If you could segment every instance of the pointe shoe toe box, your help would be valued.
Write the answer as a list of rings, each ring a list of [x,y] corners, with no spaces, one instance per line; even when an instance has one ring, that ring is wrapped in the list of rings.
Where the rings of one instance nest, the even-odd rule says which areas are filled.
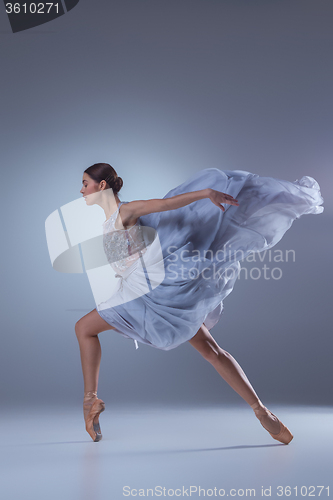
[[[102,435],[99,423],[95,421],[99,414],[105,410],[105,403],[101,399],[97,399],[92,405],[88,415],[86,419],[86,430],[92,438],[94,442],[98,442],[102,439]]]
[[[293,438],[293,436],[289,429],[280,421],[281,430],[280,431],[278,434],[274,434],[270,433],[271,436],[275,439],[285,444],[289,444]]]

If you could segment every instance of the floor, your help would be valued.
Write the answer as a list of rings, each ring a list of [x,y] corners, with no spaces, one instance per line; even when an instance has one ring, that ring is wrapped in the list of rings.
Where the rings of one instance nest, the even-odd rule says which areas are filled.
[[[81,407],[64,410],[47,408],[37,411],[11,412],[3,410],[0,415],[0,461],[1,498],[5,500],[55,500],[116,500],[128,497],[171,497],[192,498],[232,496],[281,498],[312,497],[327,498],[333,491],[331,478],[333,457],[333,407],[296,407],[271,405],[270,409],[290,428],[295,437],[289,445],[279,444],[264,430],[249,407],[224,406],[208,408],[130,407],[107,408],[100,418],[103,439],[95,444],[85,431]]]

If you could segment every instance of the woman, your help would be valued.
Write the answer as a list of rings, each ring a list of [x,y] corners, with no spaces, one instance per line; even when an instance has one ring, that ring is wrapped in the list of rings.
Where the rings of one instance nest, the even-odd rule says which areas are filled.
[[[319,214],[323,209],[319,185],[313,178],[306,176],[299,181],[291,182],[257,175],[244,171],[223,171],[213,168],[198,172],[187,181],[169,192],[164,198],[144,201],[121,202],[118,194],[124,182],[109,164],[99,163],[84,170],[81,192],[88,205],[98,204],[105,211],[104,236],[104,248],[109,262],[121,280],[115,294],[77,322],[75,328],[79,344],[84,382],[84,415],[87,431],[96,443],[102,438],[98,417],[106,405],[97,395],[101,350],[98,334],[107,330],[114,330],[126,337],[167,351],[187,341],[211,364],[228,384],[250,405],[263,427],[278,441],[287,444],[294,438],[289,429],[263,405],[241,367],[231,355],[217,344],[209,331],[219,320],[223,309],[223,300],[232,290],[240,269],[239,261],[251,253],[269,249],[279,241],[295,219],[306,213]],[[163,264],[164,278],[144,293],[139,292],[145,288],[142,284],[147,277],[139,263],[149,260]],[[149,245],[143,236],[143,228],[151,228],[156,232],[161,256],[156,260],[156,243]]]

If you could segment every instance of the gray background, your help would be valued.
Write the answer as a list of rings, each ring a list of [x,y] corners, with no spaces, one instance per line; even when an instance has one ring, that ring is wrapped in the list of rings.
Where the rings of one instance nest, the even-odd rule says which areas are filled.
[[[296,250],[296,261],[282,263],[283,277],[279,280],[240,280],[224,303],[225,313],[211,332],[221,346],[236,356],[264,403],[332,404],[331,387],[332,211],[332,82],[333,2],[324,0],[242,0],[157,0],[81,1],[71,12],[48,24],[12,35],[3,6],[0,10],[1,96],[1,146],[2,276],[1,282],[2,332],[0,361],[1,401],[10,405],[70,402],[81,405],[83,386],[78,346],[74,331],[75,322],[95,306],[86,275],[60,274],[52,269],[46,244],[44,224],[50,212],[79,197],[83,170],[95,162],[110,162],[124,180],[121,200],[158,198],[202,168],[238,169],[292,181],[309,174],[319,182],[325,202],[325,213],[300,217],[275,248]],[[136,351],[132,342],[111,331],[100,334],[102,349],[99,395],[106,401],[122,403],[211,404],[241,400],[188,343],[168,353],[142,345]],[[275,266],[266,259],[257,266]]]

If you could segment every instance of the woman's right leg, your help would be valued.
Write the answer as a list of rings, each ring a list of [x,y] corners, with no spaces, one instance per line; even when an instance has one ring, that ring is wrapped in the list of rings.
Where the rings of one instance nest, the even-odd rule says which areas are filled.
[[[205,325],[203,324],[200,328],[197,333],[189,342],[216,370],[229,385],[251,406],[254,405],[263,406],[249,380],[241,367],[231,354],[221,348],[214,339]],[[275,415],[267,415],[263,411],[264,415],[260,415],[260,420],[266,429],[273,434],[278,434],[280,430],[280,425],[279,421]]]

